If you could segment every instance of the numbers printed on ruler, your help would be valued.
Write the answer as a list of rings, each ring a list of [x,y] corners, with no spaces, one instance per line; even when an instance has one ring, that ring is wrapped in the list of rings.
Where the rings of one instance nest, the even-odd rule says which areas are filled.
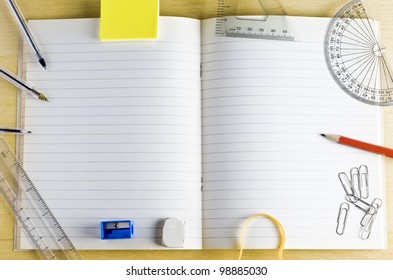
[[[219,26],[222,28],[216,27],[216,36],[233,37],[244,38],[261,39],[274,40],[291,41],[295,41],[295,32],[290,29],[285,22],[284,18],[276,16],[269,16],[268,20],[264,21],[260,20],[253,20],[252,17],[237,17],[233,16],[229,17],[222,18],[222,24]]]
[[[299,40],[294,27],[288,24],[286,16],[270,16],[265,14],[250,16],[237,15],[237,1],[233,0],[219,0],[218,3],[215,36],[259,39],[290,41],[297,41]],[[263,12],[260,13],[266,12],[265,11],[262,5]]]

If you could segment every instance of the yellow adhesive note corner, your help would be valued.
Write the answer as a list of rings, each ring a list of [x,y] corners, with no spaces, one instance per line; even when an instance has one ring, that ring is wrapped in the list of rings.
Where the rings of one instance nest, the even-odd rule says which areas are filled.
[[[158,35],[159,0],[101,0],[100,36],[100,40],[121,40],[144,39],[157,39]]]

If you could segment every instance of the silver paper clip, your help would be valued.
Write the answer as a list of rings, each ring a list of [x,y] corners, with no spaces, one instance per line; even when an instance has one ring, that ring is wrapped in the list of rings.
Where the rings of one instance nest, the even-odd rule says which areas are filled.
[[[361,197],[360,188],[360,176],[359,169],[356,167],[352,168],[350,171],[351,184],[352,183],[354,189],[359,196],[359,198]]]
[[[368,221],[366,225],[361,228],[360,237],[364,240],[368,239],[370,237],[373,224],[376,218],[377,214],[378,213],[374,213]]]
[[[365,164],[360,166],[352,168],[350,171],[350,180],[345,172],[338,173],[338,176],[346,194],[345,199],[354,205],[365,213],[360,222],[361,227],[360,236],[361,239],[365,240],[369,238],[371,233],[374,222],[377,216],[377,214],[383,203],[381,199],[375,198],[370,204],[363,199],[369,198],[369,185],[368,168]],[[337,224],[336,233],[340,235],[344,233],[346,221],[349,209],[349,204],[345,202],[341,204],[337,220]]]
[[[372,219],[375,214],[375,217],[378,211],[382,205],[383,204],[381,199],[377,198],[375,199],[374,199],[370,206],[370,208],[368,212],[367,211],[361,221],[361,225],[364,226],[368,225],[370,223],[370,219]]]
[[[368,198],[369,196],[369,188],[368,171],[368,167],[365,165],[361,165],[358,170],[359,170],[359,187],[361,198]]]
[[[370,206],[368,211],[365,214],[360,223],[362,226],[361,232],[360,233],[360,237],[364,240],[368,239],[371,233],[373,224],[377,216],[378,211],[382,205],[382,200],[378,198],[377,198],[375,199],[374,199]]]
[[[338,174],[339,179],[347,195],[346,194],[346,198],[349,202],[354,203],[359,199],[359,196],[357,192],[352,183],[348,177],[346,173],[342,172]]]
[[[339,235],[343,235],[344,231],[345,231],[346,223],[350,207],[348,203],[344,202],[340,204],[337,220],[337,222],[336,233]]]
[[[354,197],[351,195],[346,197],[347,201],[352,203],[353,204],[359,209],[365,212],[366,213],[370,212],[374,212],[376,209],[368,203],[360,198]],[[373,208],[375,209],[372,209]]]

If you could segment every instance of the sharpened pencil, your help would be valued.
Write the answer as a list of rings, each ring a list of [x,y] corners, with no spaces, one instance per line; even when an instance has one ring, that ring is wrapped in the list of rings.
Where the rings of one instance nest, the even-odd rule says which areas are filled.
[[[382,155],[393,158],[393,149],[390,149],[385,147],[372,144],[349,138],[340,135],[322,134],[320,135],[336,143],[348,146],[366,151],[373,153]]]

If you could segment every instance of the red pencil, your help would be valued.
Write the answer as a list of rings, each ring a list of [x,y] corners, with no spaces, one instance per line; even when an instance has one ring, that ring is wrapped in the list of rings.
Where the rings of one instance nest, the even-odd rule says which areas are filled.
[[[367,143],[342,136],[338,135],[321,134],[321,136],[325,137],[330,140],[334,142],[348,146],[370,152],[383,155],[389,157],[393,158],[393,149],[390,149],[385,147]]]

